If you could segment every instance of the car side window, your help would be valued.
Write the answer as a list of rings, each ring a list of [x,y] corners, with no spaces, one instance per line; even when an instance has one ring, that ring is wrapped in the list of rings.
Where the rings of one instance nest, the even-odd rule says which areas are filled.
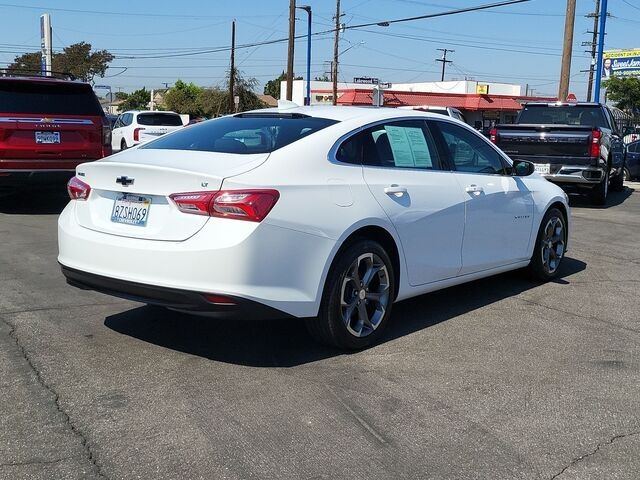
[[[433,121],[429,123],[434,130],[434,135],[441,135],[441,145],[445,150],[444,154],[448,157],[450,163],[456,171],[472,173],[495,174],[503,175],[508,173],[507,166],[498,153],[482,138],[477,134],[462,127],[449,122]]]
[[[133,115],[132,113],[129,113],[125,114],[123,119],[124,121],[124,125],[127,126],[131,125],[133,120]]]
[[[122,119],[122,115],[120,115],[116,120],[116,121],[114,124],[113,128],[119,128],[123,126]]]

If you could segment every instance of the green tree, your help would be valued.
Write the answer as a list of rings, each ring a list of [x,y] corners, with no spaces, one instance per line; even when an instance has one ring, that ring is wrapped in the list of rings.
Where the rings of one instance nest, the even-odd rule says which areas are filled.
[[[224,91],[218,88],[209,88],[205,89],[202,89],[198,96],[197,101],[198,108],[202,115],[208,118],[213,118],[228,112],[228,91]]]
[[[626,77],[612,76],[602,84],[607,90],[607,99],[615,102],[617,107],[628,112],[636,113],[640,108],[640,79],[633,77]]]
[[[281,88],[281,82],[286,80],[286,74],[284,69],[281,74],[276,78],[267,82],[264,87],[263,93],[266,95],[271,95],[273,98],[278,99],[280,98]],[[294,80],[301,80],[302,78],[301,76],[297,77],[294,76]]]
[[[135,91],[128,95],[124,102],[117,108],[121,112],[129,110],[143,110],[147,109],[151,99],[150,95],[151,95],[150,91],[143,87],[144,88]]]
[[[41,70],[41,55],[38,51],[34,53],[28,53],[21,55],[15,57],[13,63],[9,64],[4,71],[9,74],[38,75]]]
[[[199,98],[204,89],[192,83],[188,84],[179,79],[172,88],[165,93],[163,101],[163,105],[168,109],[176,112],[193,116],[199,116],[203,114]]]
[[[103,77],[110,62],[114,59],[113,55],[106,50],[101,50],[93,52],[91,44],[83,42],[64,47],[63,52],[52,54],[52,71],[54,77],[64,77],[68,76],[91,83],[96,76]],[[41,69],[41,55],[38,51],[17,56],[11,64],[4,70],[8,73],[38,75]]]
[[[265,108],[265,104],[260,100],[254,91],[258,84],[258,81],[254,78],[244,78],[239,70],[235,69],[234,73],[235,95],[239,97],[238,111],[244,111]]]
[[[129,94],[125,92],[119,91],[114,94],[114,99],[118,101],[122,100],[126,100],[128,98]]]

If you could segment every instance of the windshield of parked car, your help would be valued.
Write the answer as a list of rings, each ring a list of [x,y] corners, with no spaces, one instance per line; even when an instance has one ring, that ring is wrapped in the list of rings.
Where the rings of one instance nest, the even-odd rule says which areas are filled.
[[[7,113],[45,115],[83,115],[102,116],[104,113],[92,89],[88,84],[78,83],[58,83],[50,82],[1,80],[0,85],[0,112]]]
[[[565,125],[578,125],[596,127],[609,128],[608,127],[601,108],[596,106],[545,106],[525,106],[518,119],[518,123],[523,124],[552,125],[560,124]]]
[[[338,122],[329,119],[299,115],[263,114],[241,114],[236,116],[219,118],[190,126],[171,135],[160,138],[140,148],[149,149],[162,149],[185,150],[243,154],[270,153]]]
[[[181,126],[183,125],[181,117],[179,115],[172,113],[141,113],[137,115],[137,122],[139,125],[152,126]]]

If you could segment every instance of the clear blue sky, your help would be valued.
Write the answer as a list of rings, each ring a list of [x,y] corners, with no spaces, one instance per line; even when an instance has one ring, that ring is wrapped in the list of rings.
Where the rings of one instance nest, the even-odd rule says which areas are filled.
[[[237,44],[248,44],[287,37],[289,0],[239,0],[235,1],[189,0],[178,1],[112,0],[108,2],[67,0],[0,0],[0,65],[4,66],[20,53],[39,50],[39,14],[49,12],[52,16],[54,50],[84,40],[97,49],[107,49],[117,56],[105,79],[96,82],[129,91],[142,87],[158,88],[179,78],[205,86],[222,84],[229,61],[228,52],[157,58],[126,58],[178,55],[230,46],[230,21],[235,18],[237,23]],[[380,27],[348,30],[342,35],[340,51],[352,47],[341,56],[340,80],[349,81],[355,76],[373,76],[389,82],[439,81],[438,47],[454,49],[447,73],[447,79],[473,77],[478,80],[528,83],[540,94],[557,94],[566,0],[532,0],[527,3],[478,12]],[[496,0],[346,0],[342,0],[343,22],[349,25],[432,13],[491,2]],[[640,47],[640,0],[610,0],[606,49]],[[236,62],[246,77],[254,77],[262,84],[278,75],[286,65],[286,43],[238,50]],[[594,9],[594,0],[578,0],[570,90],[581,97],[586,90],[587,74],[579,72],[588,68],[589,59],[580,43],[592,40],[586,31],[591,29],[593,21],[583,16]],[[313,44],[312,77],[329,69],[326,64],[332,57],[332,34],[314,36]],[[335,9],[335,0],[298,0],[298,4],[310,3],[314,13],[314,32],[330,29]],[[305,74],[306,39],[296,43],[295,66],[297,75]],[[306,12],[299,11],[296,33],[306,33]]]

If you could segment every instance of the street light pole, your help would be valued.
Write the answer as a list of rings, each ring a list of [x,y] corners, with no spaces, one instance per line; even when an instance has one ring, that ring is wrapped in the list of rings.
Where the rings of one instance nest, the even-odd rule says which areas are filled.
[[[310,105],[311,99],[310,91],[311,73],[311,45],[312,23],[312,11],[310,6],[305,5],[303,6],[295,7],[306,11],[308,15],[308,23],[307,46],[307,54],[306,77],[306,88],[305,105]]]
[[[603,55],[605,35],[607,12],[607,0],[602,0],[599,20],[600,22],[598,34],[598,52],[596,62],[596,74],[594,92],[594,102],[600,102],[600,94],[602,73],[603,61]]]

